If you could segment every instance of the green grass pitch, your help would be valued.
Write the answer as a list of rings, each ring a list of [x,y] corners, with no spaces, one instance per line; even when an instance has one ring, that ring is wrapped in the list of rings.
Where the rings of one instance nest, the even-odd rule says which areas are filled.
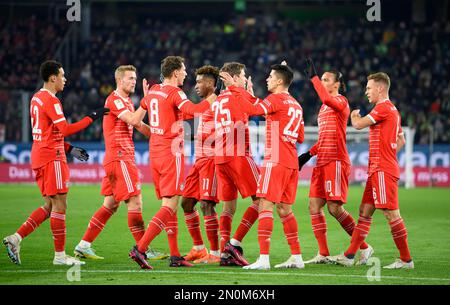
[[[22,242],[21,257],[23,265],[17,266],[11,263],[3,246],[0,251],[0,284],[153,284],[197,284],[201,285],[242,284],[260,285],[273,284],[450,284],[450,189],[417,189],[407,190],[400,188],[399,193],[401,212],[409,233],[409,244],[415,264],[415,270],[381,270],[380,281],[369,281],[366,275],[370,267],[364,266],[349,268],[332,265],[308,265],[302,270],[278,270],[273,268],[269,271],[250,271],[235,267],[220,267],[216,265],[197,265],[191,268],[169,268],[167,260],[152,261],[154,270],[144,271],[128,258],[128,252],[134,243],[127,225],[126,207],[121,206],[92,246],[106,259],[102,261],[89,261],[81,268],[80,281],[71,282],[67,280],[67,267],[52,266],[53,244],[48,220]],[[42,204],[38,187],[30,185],[0,185],[0,237],[14,233],[33,210]],[[99,186],[73,185],[70,190],[68,199],[66,252],[73,254],[73,249],[82,236],[92,215],[102,203]],[[381,212],[376,212],[367,241],[376,249],[374,256],[380,259],[382,266],[393,262],[398,253],[391,236],[389,227]],[[317,253],[317,245],[311,228],[307,205],[308,187],[299,187],[296,203],[294,207],[299,226],[299,235],[304,261]],[[290,255],[279,218],[275,215],[274,230],[271,241],[271,266],[283,261]],[[328,238],[331,254],[335,255],[345,250],[350,238],[327,212]],[[160,202],[155,198],[153,186],[143,185],[144,221],[148,222],[160,206]],[[244,254],[250,262],[254,262],[260,253],[257,238],[257,223],[243,241]],[[182,209],[178,211],[179,223],[179,247],[184,255],[191,247],[191,240],[185,225]],[[351,187],[349,191],[349,203],[345,206],[356,219],[363,190],[361,187]],[[238,225],[243,212],[250,203],[248,199],[238,201],[238,209],[233,222],[233,233]],[[162,232],[151,245],[168,252],[166,233]],[[202,235],[207,244],[206,234]]]

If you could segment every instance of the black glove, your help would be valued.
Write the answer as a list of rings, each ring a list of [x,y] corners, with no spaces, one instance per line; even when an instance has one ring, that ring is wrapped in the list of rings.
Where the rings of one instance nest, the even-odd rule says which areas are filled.
[[[220,77],[219,75],[216,82],[216,87],[214,93],[215,94],[218,96],[219,95],[221,91],[223,86],[223,82],[221,78]]]
[[[87,115],[94,121],[103,116],[108,114],[110,110],[109,108],[102,108],[104,107],[96,109],[89,114]]]
[[[313,62],[311,58],[309,58],[305,60],[305,65],[306,67],[304,71],[304,74],[310,79],[318,75]]]
[[[304,153],[299,156],[298,155],[299,170],[301,170],[304,164],[306,164],[312,157],[311,153],[309,151],[305,153]]]
[[[89,156],[86,150],[82,148],[72,146],[71,144],[67,152],[68,153],[77,159],[81,161],[87,161],[89,158]]]

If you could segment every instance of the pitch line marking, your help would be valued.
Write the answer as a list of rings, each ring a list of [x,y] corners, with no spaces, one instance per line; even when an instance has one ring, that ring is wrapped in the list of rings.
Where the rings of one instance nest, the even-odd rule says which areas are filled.
[[[280,272],[238,272],[206,271],[181,271],[159,270],[146,271],[142,270],[85,270],[81,269],[81,273],[145,273],[152,274],[156,273],[167,274],[215,274],[222,275],[226,274],[235,275],[277,275],[286,276],[290,275],[295,276],[324,277],[343,277],[364,278],[368,277],[364,275],[333,274],[323,274],[301,273],[290,272],[286,273]],[[386,279],[414,280],[423,281],[449,281],[450,283],[450,278],[409,277],[393,276],[381,276],[381,280]],[[3,273],[66,273],[68,270],[30,270],[24,269],[22,270],[0,270],[0,274]]]

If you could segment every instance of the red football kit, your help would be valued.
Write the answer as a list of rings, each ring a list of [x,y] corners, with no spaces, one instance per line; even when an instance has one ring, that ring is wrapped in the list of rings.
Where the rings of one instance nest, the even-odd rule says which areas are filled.
[[[272,94],[262,100],[252,97],[248,92],[241,88],[231,87],[231,90],[236,92],[243,96],[247,102],[242,104],[240,107],[250,115],[266,115],[266,132],[265,155],[257,190],[257,196],[275,203],[281,203],[293,204],[295,201],[298,183],[298,164],[296,143],[302,143],[304,139],[304,131],[303,110],[299,103],[287,92]]]
[[[36,176],[37,183],[43,196],[49,196],[66,193],[68,192],[69,172],[65,152],[64,137],[75,133],[85,128],[93,121],[88,116],[73,124],[68,124],[65,118],[62,105],[58,98],[47,89],[42,89],[33,95],[30,105],[30,112],[33,142],[31,154],[31,163]]]
[[[184,146],[183,114],[188,115],[200,114],[207,110],[210,106],[209,102],[205,100],[198,104],[194,104],[189,100],[184,92],[179,88],[174,86],[162,84],[156,84],[151,87],[146,96],[142,99],[140,104],[143,109],[148,111],[149,123],[151,133],[150,142],[150,149],[151,170],[158,199],[165,197],[171,197],[175,195],[182,195],[182,189],[184,166],[184,156],[183,152]]]
[[[218,200],[229,201],[237,199],[237,190],[243,198],[256,194],[257,183],[259,179],[259,169],[251,156],[249,139],[248,120],[248,115],[242,108],[244,97],[229,90],[224,90],[217,98],[215,102],[211,105],[211,109],[214,115],[215,131],[216,135],[215,140],[215,153],[216,173],[218,181]]]
[[[369,139],[369,153],[368,178],[363,196],[362,203],[374,204],[376,208],[393,210],[398,209],[398,182],[400,174],[397,158],[397,140],[398,136],[403,134],[400,115],[397,109],[390,100],[386,100],[378,102],[367,117],[375,124],[370,126]]]
[[[115,201],[119,202],[141,194],[141,185],[138,170],[135,163],[135,150],[133,140],[133,126],[129,125],[120,119],[122,115],[128,112],[134,113],[134,106],[130,97],[122,97],[115,90],[106,98],[105,107],[110,109],[109,115],[103,117],[103,132],[105,143],[105,154],[103,164],[105,171],[105,176],[102,181],[102,185],[101,194],[105,196],[114,196]]]
[[[347,123],[350,112],[348,101],[344,96],[340,95],[333,97],[328,93],[321,83],[320,79],[316,76],[312,80],[315,89],[323,103],[318,116],[319,136],[317,143],[310,149],[310,153],[317,156],[317,162],[312,173],[309,198],[321,198],[332,201],[339,201],[343,203],[347,202],[348,185],[348,181],[350,173],[350,161],[346,145],[346,131]]]
[[[205,200],[218,202],[217,193],[217,181],[215,172],[214,151],[214,117],[212,112],[208,108],[199,118],[198,128],[195,140],[195,162],[186,179],[183,193],[183,197],[188,198],[194,198],[198,200]]]

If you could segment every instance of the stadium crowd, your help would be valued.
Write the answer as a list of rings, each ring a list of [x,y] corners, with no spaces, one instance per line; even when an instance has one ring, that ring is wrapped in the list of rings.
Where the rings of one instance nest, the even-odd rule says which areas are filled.
[[[369,112],[369,104],[364,95],[367,74],[379,71],[387,72],[392,80],[391,96],[402,115],[403,124],[416,129],[415,144],[429,144],[429,128],[434,128],[434,143],[450,143],[450,23],[419,25],[403,23],[371,23],[366,20],[336,19],[302,23],[273,16],[246,18],[238,16],[225,22],[208,19],[188,20],[181,22],[154,19],[138,20],[125,19],[108,25],[93,19],[91,36],[89,41],[79,46],[78,55],[79,69],[70,71],[62,99],[64,110],[70,121],[77,121],[90,109],[102,104],[107,96],[114,88],[114,69],[121,64],[134,64],[138,69],[138,78],[145,77],[152,83],[159,82],[160,59],[172,54],[185,57],[189,75],[183,88],[192,100],[198,100],[194,90],[194,70],[205,64],[212,64],[220,67],[225,61],[238,61],[247,64],[247,74],[252,76],[256,95],[262,97],[267,94],[265,82],[271,64],[285,60],[296,69],[294,83],[291,87],[291,94],[303,103],[305,125],[316,125],[317,113],[321,104],[311,85],[302,74],[303,62],[306,57],[313,57],[319,72],[332,67],[342,71],[348,90],[347,94],[351,109],[360,108],[363,115]],[[21,119],[12,93],[12,89],[25,89],[33,91],[37,88],[39,63],[51,57],[64,35],[65,26],[60,23],[41,28],[36,18],[32,18],[7,25],[3,20],[0,35],[0,111],[5,114],[0,117],[0,124],[7,120],[6,141],[17,141],[21,140]],[[98,121],[94,127],[69,139],[86,141],[102,139],[101,125]],[[142,95],[140,81],[133,99],[137,105]],[[138,141],[144,139],[135,133]]]

